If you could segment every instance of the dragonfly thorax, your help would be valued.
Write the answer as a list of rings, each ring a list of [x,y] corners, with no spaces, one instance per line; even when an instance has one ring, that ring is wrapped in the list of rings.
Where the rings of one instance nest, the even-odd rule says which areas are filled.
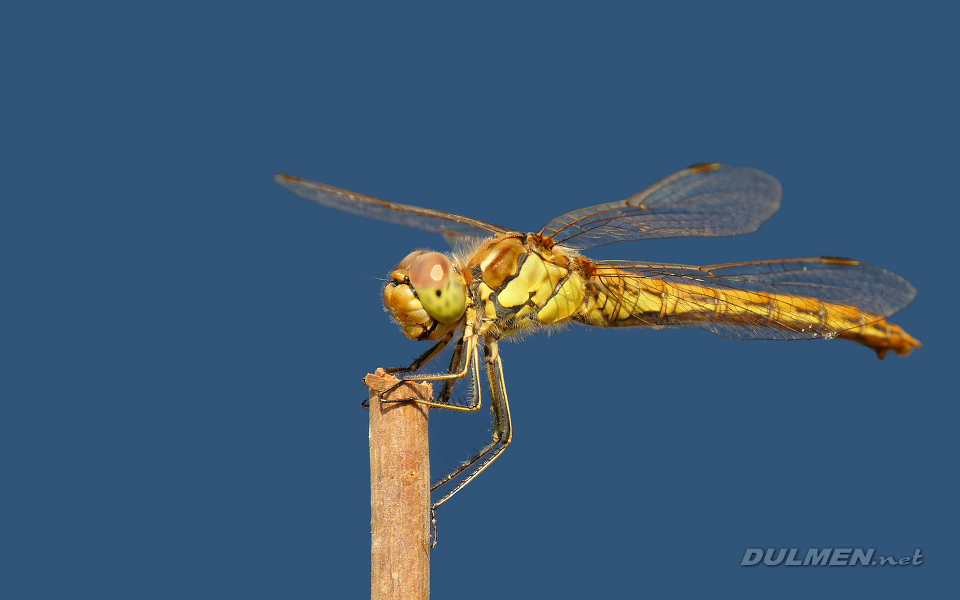
[[[460,272],[449,258],[440,253],[418,250],[405,257],[391,273],[391,280],[384,289],[384,301],[387,308],[409,338],[419,340],[432,340],[439,339],[462,320],[466,306],[466,286]]]
[[[583,269],[585,262],[572,251],[558,246],[536,234],[509,233],[493,237],[477,249],[467,262],[473,270],[472,277],[476,281],[475,296],[481,321],[477,328],[480,333],[491,333],[500,339],[521,331],[549,325],[554,325],[577,319],[585,309],[588,289]]]

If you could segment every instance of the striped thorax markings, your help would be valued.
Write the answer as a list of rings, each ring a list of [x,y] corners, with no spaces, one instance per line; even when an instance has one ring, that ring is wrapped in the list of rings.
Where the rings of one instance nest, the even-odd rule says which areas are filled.
[[[479,299],[483,306],[482,313],[486,322],[496,322],[503,336],[534,325],[558,323],[580,312],[585,298],[585,279],[571,266],[571,259],[559,248],[545,243],[535,234],[507,234],[495,238],[480,248],[470,260],[470,264],[477,265],[475,275]]]

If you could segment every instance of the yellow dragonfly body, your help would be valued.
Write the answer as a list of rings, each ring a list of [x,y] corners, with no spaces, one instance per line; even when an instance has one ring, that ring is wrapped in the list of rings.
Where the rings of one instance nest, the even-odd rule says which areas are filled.
[[[406,380],[437,380],[445,383],[436,401],[424,404],[456,410],[477,410],[480,396],[466,407],[448,402],[454,382],[472,372],[479,395],[480,356],[484,356],[494,418],[493,440],[478,455],[434,485],[435,490],[473,469],[434,504],[437,508],[488,466],[513,438],[498,341],[519,332],[568,323],[602,327],[696,327],[737,339],[848,339],[871,348],[881,359],[890,351],[905,357],[922,344],[885,318],[909,305],[917,292],[900,276],[855,260],[832,257],[755,261],[706,266],[589,260],[579,251],[619,241],[692,236],[729,236],[753,232],[779,209],[783,189],[774,177],[755,169],[712,163],[686,168],[624,201],[596,205],[557,217],[538,233],[523,233],[452,213],[392,203],[286,175],[276,175],[276,182],[303,197],[345,212],[441,233],[452,243],[468,248],[463,253],[446,255],[433,252],[415,251],[398,264],[384,290],[384,302],[408,338],[436,343],[408,367],[393,369],[397,374],[417,371],[453,340],[457,340],[447,374],[406,376]]]

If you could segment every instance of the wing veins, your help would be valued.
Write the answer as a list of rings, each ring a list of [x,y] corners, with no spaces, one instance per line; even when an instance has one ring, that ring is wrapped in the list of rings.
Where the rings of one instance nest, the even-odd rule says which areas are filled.
[[[277,174],[274,178],[275,182],[301,197],[321,205],[345,212],[373,219],[446,235],[475,237],[487,237],[512,230],[480,220],[444,211],[391,202],[323,184],[284,174]]]
[[[687,168],[670,176],[626,200],[597,205],[570,212],[555,218],[540,231],[540,235],[551,238],[557,243],[575,249],[583,249],[605,245],[619,241],[672,237],[740,235],[754,231],[778,210],[783,190],[775,178],[758,170],[715,163]]]

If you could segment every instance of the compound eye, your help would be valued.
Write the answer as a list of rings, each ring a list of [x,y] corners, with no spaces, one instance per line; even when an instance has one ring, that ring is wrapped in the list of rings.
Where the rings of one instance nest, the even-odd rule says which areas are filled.
[[[446,286],[453,270],[452,264],[446,256],[437,252],[429,252],[415,256],[409,264],[410,279],[415,289],[424,288],[434,288]],[[408,256],[406,260],[412,257]]]
[[[435,251],[418,255],[410,264],[409,269],[410,281],[424,308],[431,317],[442,323],[452,323],[458,320],[465,312],[466,295],[463,283],[456,274],[452,262],[444,255]]]
[[[415,250],[409,254],[397,265],[396,269],[408,269],[413,261],[418,257],[424,254],[426,252],[423,250]]]

